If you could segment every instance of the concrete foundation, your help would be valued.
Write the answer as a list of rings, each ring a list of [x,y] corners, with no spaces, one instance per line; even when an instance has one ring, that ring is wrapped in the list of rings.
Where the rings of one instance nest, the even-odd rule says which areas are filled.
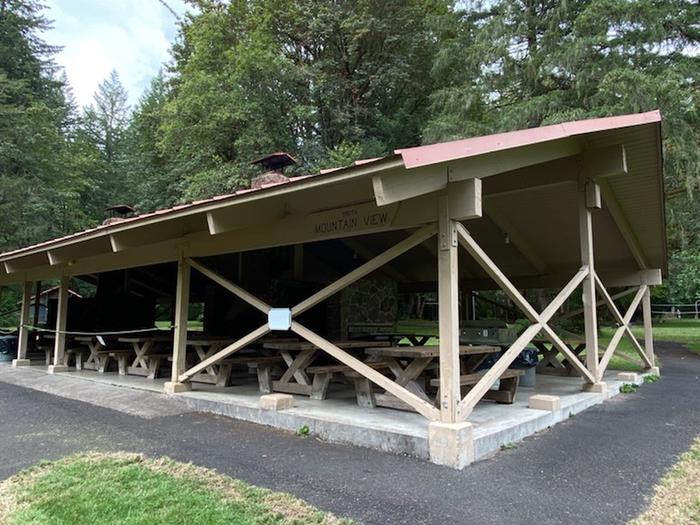
[[[433,463],[461,470],[475,460],[474,448],[473,425],[467,422],[457,423],[430,422],[428,428],[429,459]]]
[[[533,409],[550,411],[561,410],[561,400],[558,396],[554,396],[542,394],[538,394],[530,397],[528,403],[529,408]]]
[[[137,414],[147,412],[149,417],[175,410],[213,413],[294,432],[307,426],[311,434],[322,440],[374,449],[428,460],[442,458],[439,463],[454,465],[487,458],[499,451],[503,445],[513,443],[554,425],[618,393],[623,381],[617,380],[615,371],[605,375],[606,392],[581,392],[581,378],[539,375],[536,387],[520,387],[513,405],[503,405],[488,401],[479,402],[470,416],[473,459],[468,449],[466,431],[454,431],[454,437],[436,436],[431,447],[429,422],[417,413],[383,408],[358,407],[353,389],[345,386],[332,384],[326,400],[313,400],[303,396],[293,396],[295,406],[282,410],[261,409],[257,378],[253,375],[243,384],[224,388],[198,383],[183,387],[167,387],[180,389],[178,396],[164,396],[166,379],[149,380],[143,377],[105,373],[87,370],[47,375],[47,366],[13,368],[8,364],[0,364],[0,381],[26,387],[124,412]],[[556,396],[560,401],[560,407],[552,410],[533,409],[529,405],[530,398],[536,395]],[[436,449],[437,440],[464,444],[466,456],[449,455]],[[97,396],[91,385],[99,386],[100,392]],[[137,402],[127,401],[135,396],[139,397]]]
[[[276,411],[289,409],[294,406],[294,396],[287,394],[276,393],[274,394],[261,395],[259,402],[260,408],[264,410],[274,410]]]
[[[15,367],[30,366],[32,362],[28,359],[13,359],[12,362],[12,366]]]
[[[661,376],[659,367],[655,366],[649,368],[644,371],[644,374],[647,374]]]
[[[634,372],[619,372],[621,373],[617,374],[617,378],[621,381],[625,381],[627,383],[632,383],[636,384],[640,382],[639,374],[635,374]]]
[[[65,365],[49,365],[47,369],[48,373],[51,374],[65,372],[69,371],[69,367]]]

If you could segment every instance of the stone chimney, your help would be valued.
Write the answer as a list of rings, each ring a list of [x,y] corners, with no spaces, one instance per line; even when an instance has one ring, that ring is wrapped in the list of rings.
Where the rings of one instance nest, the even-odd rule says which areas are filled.
[[[251,165],[260,165],[265,171],[261,174],[253,178],[251,182],[251,188],[258,189],[264,186],[275,183],[288,182],[289,178],[283,174],[283,169],[288,166],[298,163],[292,156],[284,152],[276,152],[257,159],[250,162]]]
[[[107,216],[101,225],[107,225],[117,223],[122,221],[129,217],[133,216],[135,212],[134,208],[128,205],[124,204],[117,204],[109,207],[105,209]]]

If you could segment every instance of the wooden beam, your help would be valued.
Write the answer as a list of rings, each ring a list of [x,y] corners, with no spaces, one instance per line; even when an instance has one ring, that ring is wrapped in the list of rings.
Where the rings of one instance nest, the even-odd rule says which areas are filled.
[[[598,331],[595,289],[595,262],[593,241],[592,212],[587,206],[585,188],[582,184],[579,188],[578,200],[579,232],[581,263],[589,268],[589,273],[583,283],[583,293],[582,293],[586,350],[586,359],[587,369],[593,377],[599,380],[598,365]]]
[[[303,280],[304,274],[304,244],[297,244],[293,246],[293,278],[298,281]]]
[[[645,340],[644,348],[651,368],[655,366],[655,358],[653,337],[652,314],[650,294],[650,288],[646,286],[642,304],[644,331],[644,342]]]
[[[632,332],[629,324],[634,314],[643,298],[644,294],[647,289],[647,285],[641,285],[625,316],[622,315],[607,291],[601,280],[595,275],[596,284],[608,307],[624,332],[626,332],[634,348],[648,367],[654,366],[649,360],[644,350],[641,346]],[[602,378],[603,371],[599,374]]]
[[[436,234],[437,229],[435,224],[431,224],[418,230],[410,236],[364,264],[322,289],[292,308],[292,315],[297,316],[336,293],[350,284],[360,279],[419,244]]]
[[[583,307],[560,315],[555,315],[554,319],[559,320],[567,319],[582,314],[584,311]],[[637,289],[631,288],[611,296],[611,299],[615,300],[637,292]],[[597,301],[596,306],[601,306],[607,303],[604,298]]]
[[[615,350],[623,334],[626,332],[640,356],[647,366],[652,366],[645,353],[632,333],[629,324],[632,318],[644,296],[647,287],[642,285],[633,299],[625,315],[622,316],[600,280],[596,277],[596,283],[609,308],[619,325],[601,360],[599,377],[602,377]]]
[[[520,353],[532,340],[542,328],[541,323],[535,323],[525,330],[499,359],[469,391],[459,405],[459,414],[460,418],[465,419],[469,416],[476,405],[483,397],[493,384],[510,365]]]
[[[4,266],[6,274],[16,274],[24,272],[28,269],[38,266],[41,266],[50,264],[47,252],[41,252],[35,254],[17,257],[18,258],[9,259],[4,261]]]
[[[34,326],[38,326],[39,322],[40,311],[41,303],[40,301],[42,288],[42,281],[36,281],[35,286],[34,298],[33,323]]]
[[[394,170],[381,174],[373,176],[372,181],[376,205],[383,206],[402,201],[441,190],[446,188],[448,183],[448,166],[430,166],[417,168],[410,170]]]
[[[449,200],[447,196],[440,199],[438,241],[438,269],[439,335],[440,399],[439,397],[440,416],[441,422],[452,423],[458,421],[458,409],[461,398],[459,346],[459,294],[458,243],[456,227],[456,222],[450,218]]]
[[[648,269],[650,266],[647,258],[636,235],[633,230],[610,184],[603,179],[600,183],[601,192],[608,211],[612,217],[628,247],[634,259],[641,269]]]
[[[199,363],[179,376],[179,382],[188,381],[198,373],[215,364],[249,345],[270,332],[269,324],[265,324],[254,330],[232,344],[227,346],[221,350]]]
[[[178,383],[180,376],[186,369],[186,360],[189,302],[190,294],[191,270],[189,262],[182,257],[178,262],[175,301],[175,311],[173,349],[173,357],[171,373],[171,379],[172,383]]]
[[[482,183],[481,179],[473,178],[465,180],[449,183],[447,189],[447,195],[449,199],[449,207],[450,219],[460,221],[483,217],[482,202]]]
[[[29,337],[29,322],[32,291],[32,283],[28,281],[23,283],[22,294],[22,300],[20,314],[17,354],[17,360],[25,360],[27,353]]]
[[[291,330],[330,355],[396,397],[430,420],[438,420],[440,416],[439,411],[429,403],[409,391],[375,370],[360,360],[352,356],[315,333],[293,320]]]
[[[271,308],[268,304],[254,296],[242,288],[220,275],[194,260],[187,258],[188,264],[201,273],[238,297],[252,306],[267,315]]]
[[[463,225],[456,223],[459,236],[459,242],[496,283],[525,315],[532,322],[542,324],[541,328],[547,338],[553,343],[555,347],[567,357],[575,368],[586,378],[595,383],[595,377],[580,363],[578,359],[563,341],[547,324],[550,318],[588,274],[589,270],[587,266],[582,267],[550,304],[543,314],[539,314],[529,303],[513,284],[475,241]]]
[[[48,250],[48,258],[51,266],[56,266],[73,264],[76,260],[112,252],[111,243],[107,237],[102,237],[58,248]]]
[[[58,290],[58,301],[55,338],[53,364],[55,370],[59,370],[65,363],[66,334],[69,293],[68,292],[70,281],[69,276],[62,276]]]
[[[582,175],[586,178],[598,181],[598,179],[619,175],[627,174],[628,172],[625,146],[621,144],[587,150],[581,155],[582,159],[581,167]]]
[[[553,161],[559,159],[576,155],[582,151],[582,143],[575,139],[560,139],[521,147],[503,150],[458,161],[452,162],[448,180],[453,181],[464,180],[470,178],[483,178]]]

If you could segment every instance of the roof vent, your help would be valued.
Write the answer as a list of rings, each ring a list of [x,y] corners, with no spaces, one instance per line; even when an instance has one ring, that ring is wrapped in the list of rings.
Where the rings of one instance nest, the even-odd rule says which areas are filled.
[[[251,184],[251,188],[258,189],[268,185],[288,182],[289,178],[282,174],[284,167],[293,165],[297,163],[296,159],[287,153],[283,152],[276,152],[257,159],[250,162],[251,165],[261,165],[266,171],[260,175],[252,179]]]

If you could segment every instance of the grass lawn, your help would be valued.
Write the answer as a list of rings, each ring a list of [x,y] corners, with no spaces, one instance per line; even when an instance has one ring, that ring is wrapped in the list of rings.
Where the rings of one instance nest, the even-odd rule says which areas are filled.
[[[0,523],[9,525],[82,524],[166,525],[188,524],[214,525],[279,524],[324,524],[351,523],[319,510],[294,497],[253,486],[206,469],[165,459],[149,459],[137,454],[92,454],[75,455],[55,462],[47,462],[22,472],[0,483]]]
[[[687,525],[700,523],[700,437],[695,442],[688,452],[682,455],[678,462],[664,477],[656,488],[648,510],[629,524],[632,525]]]
[[[700,353],[700,320],[689,319],[679,320],[674,319],[654,323],[653,332],[655,341],[673,341],[684,345],[695,352]],[[627,337],[623,337],[618,346],[618,350],[623,356],[614,355],[608,367],[613,370],[634,371],[642,371],[641,360]],[[437,322],[421,320],[403,320],[398,323],[397,328],[400,332],[431,333],[437,334]],[[616,326],[599,326],[600,335],[599,340],[601,352],[607,345],[616,329]],[[644,335],[642,325],[632,327],[633,334],[642,342]],[[430,338],[429,345],[438,344],[438,338]]]

